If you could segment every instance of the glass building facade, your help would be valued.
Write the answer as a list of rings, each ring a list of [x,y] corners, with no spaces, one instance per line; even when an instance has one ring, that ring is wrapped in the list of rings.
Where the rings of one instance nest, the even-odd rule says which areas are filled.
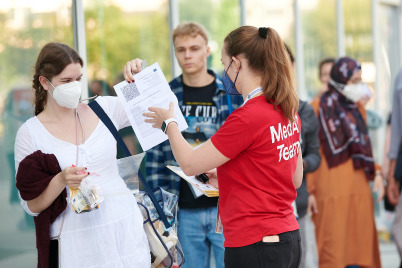
[[[0,2],[0,211],[3,220],[0,226],[0,267],[36,267],[35,231],[32,218],[25,213],[19,204],[19,198],[15,186],[15,175],[13,150],[16,132],[21,124],[33,114],[32,98],[32,85],[33,65],[42,46],[48,42],[55,41],[65,43],[76,48],[84,59],[83,97],[94,95],[113,95],[112,86],[123,80],[122,73],[123,66],[128,60],[138,57],[146,60],[150,64],[158,61],[168,81],[180,73],[170,38],[172,30],[179,23],[185,21],[195,21],[204,25],[208,31],[211,54],[208,62],[209,68],[221,73],[220,55],[223,39],[229,31],[241,25],[268,26],[276,29],[295,54],[298,88],[301,99],[310,100],[319,92],[318,63],[322,58],[347,55],[358,59],[363,64],[363,80],[369,84],[374,96],[366,106],[378,120],[371,127],[375,158],[381,164],[383,160],[384,150],[385,124],[391,110],[393,86],[396,75],[402,65],[402,38],[401,34],[402,0],[355,0],[351,1],[333,0],[242,0],[238,1],[226,0],[105,0],[101,1],[95,0],[9,0]],[[139,148],[133,136],[133,148]],[[378,207],[377,216],[383,212]]]

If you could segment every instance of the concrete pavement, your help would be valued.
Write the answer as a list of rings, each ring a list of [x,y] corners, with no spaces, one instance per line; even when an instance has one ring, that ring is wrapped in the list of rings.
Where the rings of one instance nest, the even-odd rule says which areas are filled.
[[[27,230],[24,224],[24,211],[19,204],[10,205],[9,200],[10,187],[11,181],[0,180],[0,215],[1,219],[0,228],[0,268],[36,268],[36,251],[34,230],[28,228]],[[381,257],[383,268],[398,268],[400,261],[395,245],[391,242],[381,242],[380,245]],[[211,268],[215,268],[213,264]]]

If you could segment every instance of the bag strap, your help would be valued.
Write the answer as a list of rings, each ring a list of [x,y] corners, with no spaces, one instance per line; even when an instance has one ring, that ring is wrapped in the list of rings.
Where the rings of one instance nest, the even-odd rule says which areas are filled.
[[[50,238],[51,240],[58,239],[62,236],[61,235],[64,223],[66,212],[67,208],[66,208],[63,213],[64,213],[63,215],[62,222],[60,228],[59,234],[57,236],[51,237]]]
[[[95,113],[110,131],[116,140],[123,152],[126,157],[131,156],[131,154],[124,142],[113,123],[97,101],[91,101],[88,105]],[[164,212],[156,198],[152,190],[147,183],[141,171],[138,169],[138,174],[139,178],[143,185],[145,190],[148,194],[156,208],[159,215],[166,228],[172,227],[171,226],[168,221]]]

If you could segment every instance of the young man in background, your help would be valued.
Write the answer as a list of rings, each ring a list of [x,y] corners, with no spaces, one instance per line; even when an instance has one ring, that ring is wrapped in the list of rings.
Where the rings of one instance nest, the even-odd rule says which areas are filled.
[[[210,49],[208,45],[208,34],[202,25],[192,22],[187,22],[177,26],[172,35],[176,57],[183,73],[171,81],[170,86],[178,99],[178,103],[187,122],[189,127],[183,134],[187,141],[194,146],[198,145],[200,141],[208,139],[220,128],[232,110],[240,106],[244,100],[239,96],[234,97],[227,95],[220,78],[217,74],[207,68],[207,60],[210,55]],[[190,185],[174,173],[167,169],[165,165],[178,165],[174,157],[168,140],[146,152],[146,163],[147,179],[151,187],[160,186],[170,192],[178,194],[179,198],[178,227],[178,233],[185,257],[185,263],[183,267],[209,267],[211,248],[214,255],[217,268],[224,267],[224,238],[222,234],[215,233],[217,214],[217,204],[218,198],[207,197],[203,195],[199,197],[195,196]]]

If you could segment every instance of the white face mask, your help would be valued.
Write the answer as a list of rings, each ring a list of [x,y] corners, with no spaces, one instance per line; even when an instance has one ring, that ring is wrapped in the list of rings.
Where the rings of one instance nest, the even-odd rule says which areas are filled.
[[[365,96],[368,95],[368,92],[372,93],[371,92],[367,85],[364,83],[353,84],[347,85],[341,84],[336,82],[331,79],[329,82],[331,84],[343,95],[349,100],[355,103],[357,102]]]
[[[53,97],[57,104],[61,106],[66,108],[70,108],[74,109],[77,108],[81,94],[81,83],[77,81],[69,82],[71,83],[62,84],[56,87],[53,86],[49,80],[48,80],[51,85],[52,85],[54,89],[53,94],[49,91],[50,95]]]
[[[341,93],[348,99],[355,103],[359,101],[361,99],[370,91],[368,87],[365,83],[358,83],[360,84],[356,84],[346,85]]]

